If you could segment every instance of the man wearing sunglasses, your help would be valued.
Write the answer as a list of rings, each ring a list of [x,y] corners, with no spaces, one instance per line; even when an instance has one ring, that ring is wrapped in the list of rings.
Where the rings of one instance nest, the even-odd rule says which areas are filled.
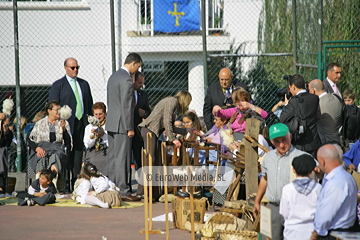
[[[69,161],[68,166],[72,174],[71,184],[72,188],[81,169],[83,151],[84,147],[83,143],[83,139],[85,127],[88,125],[87,114],[92,115],[92,110],[93,100],[89,84],[86,80],[77,77],[80,67],[76,59],[72,58],[67,58],[64,62],[64,67],[66,75],[53,83],[50,90],[49,97],[49,101],[55,100],[59,101],[61,106],[68,105],[72,110],[72,115],[67,121],[69,122],[73,141],[73,146],[71,151],[69,154]]]

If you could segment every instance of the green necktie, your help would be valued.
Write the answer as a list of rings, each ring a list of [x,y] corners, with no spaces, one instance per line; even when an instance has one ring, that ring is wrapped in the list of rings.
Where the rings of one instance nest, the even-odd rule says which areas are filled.
[[[76,100],[76,118],[80,120],[82,117],[82,103],[80,97],[80,96],[76,82],[76,79],[72,79],[74,84],[74,89]]]

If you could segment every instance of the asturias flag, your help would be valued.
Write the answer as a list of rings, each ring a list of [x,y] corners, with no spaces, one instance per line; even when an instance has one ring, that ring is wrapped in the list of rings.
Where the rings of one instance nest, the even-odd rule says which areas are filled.
[[[200,9],[198,0],[153,0],[154,18],[154,31],[169,32],[178,32],[195,31],[200,30]]]

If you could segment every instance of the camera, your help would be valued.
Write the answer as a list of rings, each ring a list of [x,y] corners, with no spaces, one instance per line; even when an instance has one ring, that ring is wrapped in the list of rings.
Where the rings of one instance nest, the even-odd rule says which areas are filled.
[[[288,88],[282,88],[284,89],[279,89],[276,91],[276,95],[280,98],[284,98],[286,96],[287,99],[290,99],[292,96],[291,92],[289,92]],[[287,81],[289,81],[289,79],[294,75],[286,75],[282,77],[284,78],[283,79]]]
[[[284,74],[283,79],[287,81],[290,80],[291,77],[293,77],[293,75],[285,75]]]
[[[282,98],[284,98],[285,94],[287,97],[292,94],[287,90],[289,89],[285,88],[282,88],[284,89],[277,89],[276,92],[277,97]]]

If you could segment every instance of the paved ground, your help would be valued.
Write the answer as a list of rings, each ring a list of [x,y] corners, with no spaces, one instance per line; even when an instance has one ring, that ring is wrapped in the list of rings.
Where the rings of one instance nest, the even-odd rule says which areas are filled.
[[[83,239],[91,239],[102,240],[104,236],[107,240],[118,239],[124,240],[145,239],[145,236],[138,231],[144,227],[144,218],[143,207],[128,209],[111,209],[89,208],[38,206],[29,207],[25,206],[21,207],[17,206],[0,206],[0,225],[1,239]],[[191,239],[190,232],[172,228],[172,222],[170,225],[170,240],[178,240]],[[153,214],[156,216],[164,214],[164,203],[155,203],[153,209]],[[153,222],[154,228],[158,228],[165,231],[165,222]],[[149,239],[165,239],[165,235],[151,235]]]
[[[13,239],[90,239],[102,240],[103,239],[111,240],[115,239],[128,240],[145,239],[145,236],[138,232],[145,226],[144,221],[144,207],[128,209],[111,209],[66,207],[38,206],[29,207],[9,206],[0,206],[0,239],[4,240]],[[172,222],[170,222],[170,240],[180,240],[191,239],[191,234],[187,231],[176,229],[172,227]],[[9,175],[17,178],[16,190],[24,190],[24,174],[10,173]],[[165,214],[165,207],[164,203],[155,203],[153,206],[153,217]],[[165,231],[165,222],[153,222],[153,228],[158,228]],[[151,235],[149,239],[165,239],[165,235]],[[171,204],[169,204],[169,211],[171,211]]]

